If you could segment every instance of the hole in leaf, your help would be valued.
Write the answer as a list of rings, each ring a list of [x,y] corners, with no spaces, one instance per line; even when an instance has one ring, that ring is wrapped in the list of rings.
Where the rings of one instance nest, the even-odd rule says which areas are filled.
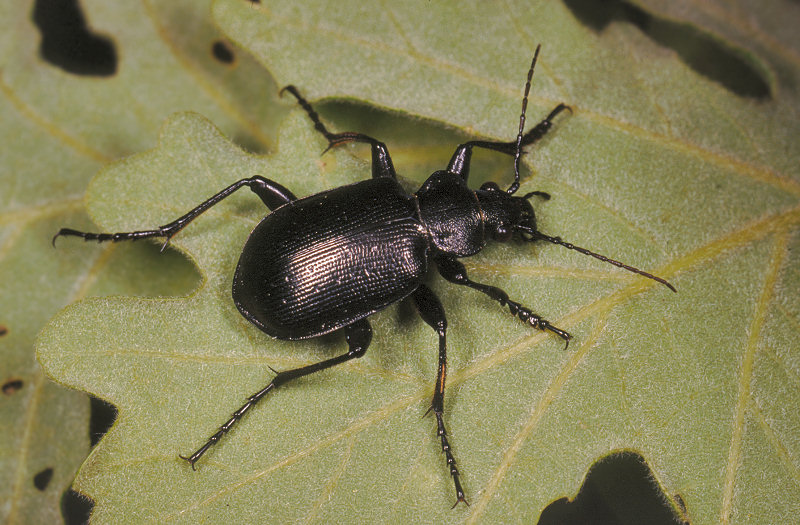
[[[577,495],[573,501],[563,498],[553,502],[543,511],[539,521],[539,525],[605,524],[609,525],[641,523],[656,525],[673,525],[684,522],[682,516],[677,515],[668,503],[668,499],[653,480],[653,475],[642,456],[635,453],[626,452],[613,454],[602,459],[592,466]]]
[[[215,59],[224,64],[229,65],[235,61],[235,55],[232,49],[228,43],[222,40],[216,40],[212,46],[212,53]]]
[[[40,491],[44,491],[47,487],[52,479],[54,473],[53,468],[48,467],[36,474],[33,479],[33,483],[36,488]]]
[[[76,0],[36,0],[32,15],[33,21],[42,34],[39,53],[44,60],[70,73],[91,76],[110,76],[116,73],[117,66],[117,55],[113,42],[108,38],[91,33],[88,28],[82,11]]]
[[[94,447],[107,432],[113,424],[117,416],[118,411],[114,405],[96,397],[90,395],[90,417],[89,428],[90,446]]]
[[[22,388],[24,384],[21,379],[9,379],[3,384],[2,389],[3,394],[8,395],[13,395]]]
[[[61,512],[65,525],[79,525],[88,524],[94,506],[94,502],[84,495],[70,488],[63,493],[61,500]]]
[[[590,0],[564,0],[567,6],[578,20],[596,31],[601,31],[612,22],[626,22],[634,25],[658,44],[673,49],[687,65],[700,74],[722,85],[727,89],[740,96],[763,99],[771,96],[769,85],[760,67],[748,58],[745,51],[721,41],[694,25],[658,18],[637,6],[621,0],[612,0],[601,2]]]

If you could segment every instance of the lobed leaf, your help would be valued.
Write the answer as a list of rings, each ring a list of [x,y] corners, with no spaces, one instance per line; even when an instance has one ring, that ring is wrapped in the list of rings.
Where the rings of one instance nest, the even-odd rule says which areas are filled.
[[[229,298],[230,277],[248,231],[265,213],[253,196],[234,196],[206,213],[171,242],[196,263],[204,282],[190,297],[163,299],[109,298],[82,301],[59,314],[39,337],[39,360],[58,381],[103,397],[120,407],[119,420],[83,466],[75,486],[95,500],[95,518],[104,521],[290,521],[534,521],[548,503],[562,496],[574,496],[592,463],[614,451],[634,451],[644,457],[678,512],[693,522],[777,522],[800,511],[797,468],[797,314],[798,173],[797,58],[791,44],[765,32],[767,17],[688,11],[678,32],[687,47],[721,43],[718,52],[748,56],[745,67],[769,89],[753,97],[688,61],[659,30],[675,20],[641,2],[617,5],[604,20],[580,2],[497,5],[411,2],[378,10],[362,2],[316,3],[312,6],[217,0],[212,13],[220,28],[272,72],[278,84],[296,83],[311,99],[352,99],[401,112],[385,126],[425,129],[417,139],[391,129],[384,135],[367,110],[364,130],[400,147],[394,162],[412,186],[425,179],[432,156],[453,134],[408,121],[417,116],[487,137],[512,138],[530,49],[544,42],[528,115],[534,121],[562,100],[574,109],[526,158],[532,169],[520,191],[547,190],[554,199],[537,207],[541,229],[669,278],[679,293],[554,246],[494,245],[467,261],[471,278],[500,286],[576,338],[565,353],[556,338],[527,329],[480,295],[431,280],[449,315],[447,424],[471,505],[451,511],[452,488],[427,410],[436,370],[435,336],[406,304],[374,316],[375,339],[366,356],[271,394],[191,471],[176,455],[192,451],[277,370],[315,362],[345,350],[339,337],[294,343],[272,341],[240,317]],[[340,149],[318,157],[325,145],[302,114],[294,111],[284,123],[276,155],[264,157],[240,151],[206,119],[183,112],[168,119],[156,148],[108,166],[89,188],[90,212],[104,230],[133,230],[168,222],[236,179],[261,173],[304,195],[367,177],[370,169]],[[716,14],[772,45],[752,47],[704,20]],[[490,176],[507,181],[509,167]]]

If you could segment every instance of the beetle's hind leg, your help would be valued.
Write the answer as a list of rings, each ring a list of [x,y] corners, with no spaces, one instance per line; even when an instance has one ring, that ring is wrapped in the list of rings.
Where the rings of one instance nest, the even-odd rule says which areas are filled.
[[[323,370],[352,359],[362,357],[365,353],[371,341],[372,335],[371,326],[365,318],[343,328],[349,349],[347,353],[321,362],[290,370],[279,372],[266,387],[250,396],[245,404],[240,407],[206,442],[206,443],[189,456],[178,456],[185,460],[194,468],[197,461],[215,444],[259,401],[274,389],[295,379]]]
[[[468,278],[466,269],[462,263],[451,257],[439,257],[436,262],[440,273],[445,279],[455,284],[467,286],[483,293],[497,301],[503,306],[508,306],[511,313],[523,321],[538,329],[550,331],[564,340],[567,348],[572,336],[567,332],[554,326],[549,322],[534,313],[529,309],[514,301],[510,300],[506,292],[499,288],[492,286],[474,282]]]
[[[293,95],[312,121],[316,130],[324,136],[328,142],[328,147],[325,151],[338,145],[350,142],[360,142],[370,144],[372,156],[372,178],[384,177],[397,178],[394,166],[385,144],[378,140],[362,133],[354,132],[331,133],[322,122],[318,114],[311,105],[299,92],[295,86],[289,85],[281,89],[281,94],[288,92]]]
[[[447,323],[445,313],[440,301],[432,291],[422,283],[412,295],[418,310],[423,320],[436,331],[439,337],[439,364],[435,388],[431,406],[429,410],[433,412],[437,421],[437,434],[441,440],[441,444],[455,487],[457,499],[453,507],[462,502],[469,505],[465,498],[464,492],[460,482],[459,473],[448,439],[443,419],[443,410],[446,373],[446,335]]]
[[[88,241],[92,240],[100,242],[110,241],[115,242],[126,240],[135,240],[158,237],[166,238],[161,251],[166,247],[170,239],[198,216],[242,187],[247,186],[260,197],[267,207],[274,209],[288,202],[297,200],[291,191],[276,182],[259,176],[242,179],[229,186],[205,201],[181,217],[172,222],[154,229],[129,232],[107,233],[101,233],[83,232],[68,228],[62,228],[52,239],[53,245],[59,236],[76,236]]]

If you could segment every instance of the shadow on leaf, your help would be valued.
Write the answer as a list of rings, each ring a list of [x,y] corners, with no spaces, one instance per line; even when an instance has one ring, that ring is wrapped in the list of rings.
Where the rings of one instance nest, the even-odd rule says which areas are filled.
[[[626,22],[634,25],[659,45],[673,49],[687,65],[700,74],[718,83],[739,96],[765,100],[771,96],[769,85],[760,67],[749,58],[746,51],[727,44],[719,38],[701,30],[698,26],[659,18],[632,4],[618,0],[599,2],[588,0],[565,0],[566,5],[580,22],[598,32],[602,31],[613,22]]]

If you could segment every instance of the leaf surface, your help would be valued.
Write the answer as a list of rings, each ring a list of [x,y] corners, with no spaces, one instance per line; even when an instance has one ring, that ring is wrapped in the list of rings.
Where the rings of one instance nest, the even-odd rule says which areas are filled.
[[[706,74],[641,18],[663,24],[676,20],[643,4],[627,4],[604,19],[576,2],[521,5],[407,3],[378,10],[357,2],[320,3],[310,10],[283,3],[216,1],[212,12],[219,26],[272,72],[278,84],[296,83],[311,98],[353,99],[506,141],[514,136],[528,54],[543,41],[528,117],[534,122],[562,100],[574,108],[526,158],[532,168],[520,191],[547,190],[554,199],[536,205],[541,229],[670,279],[680,293],[554,246],[493,245],[466,261],[472,279],[496,285],[575,337],[567,352],[556,337],[527,329],[483,296],[431,279],[449,315],[446,421],[471,505],[450,511],[453,494],[431,419],[424,419],[436,370],[436,337],[407,304],[372,317],[375,338],[366,356],[271,394],[191,471],[176,455],[193,451],[251,393],[266,385],[273,372],[321,360],[345,351],[341,337],[296,343],[271,340],[241,318],[229,298],[230,279],[243,242],[264,211],[253,195],[235,195],[212,209],[171,241],[198,265],[204,282],[191,297],[163,299],[108,298],[82,301],[57,317],[40,336],[39,357],[47,372],[63,383],[95,393],[120,407],[119,421],[83,467],[76,486],[96,500],[98,520],[206,521],[312,520],[385,521],[534,521],[550,501],[575,494],[591,463],[614,451],[635,451],[645,458],[668,497],[679,495],[692,522],[775,522],[800,510],[797,427],[798,339],[798,180],[797,55],[789,41],[755,49],[707,24],[692,10],[680,20],[687,46],[721,42],[718,52],[748,57],[744,65],[767,91],[735,89],[727,78]],[[301,196],[368,177],[369,169],[341,147],[320,157],[325,144],[299,111],[283,124],[277,154],[262,158],[237,149],[207,120],[192,114],[176,114],[163,126],[158,147],[107,167],[89,188],[90,213],[105,231],[143,229],[168,222],[235,180],[259,173],[281,182]],[[364,131],[400,144],[394,163],[412,187],[424,181],[431,155],[453,133],[377,135],[381,123],[367,122]],[[507,182],[511,162],[490,177]],[[390,122],[399,127],[420,125],[398,117]]]
[[[5,437],[0,454],[0,518],[3,523],[51,523],[61,517],[63,496],[89,449],[89,404],[85,394],[69,390],[47,379],[34,357],[34,338],[46,321],[67,304],[87,295],[183,295],[198,285],[197,273],[183,256],[173,251],[161,257],[153,245],[86,247],[80,250],[54,250],[50,241],[60,227],[93,228],[85,212],[84,194],[89,180],[106,162],[152,146],[165,116],[178,109],[201,110],[241,143],[263,150],[273,145],[269,108],[278,95],[267,73],[242,52],[235,69],[214,59],[210,50],[216,41],[226,41],[208,18],[209,3],[191,0],[160,5],[81,1],[81,10],[68,8],[76,2],[3,2],[0,11],[0,177],[0,385],[0,434]],[[95,55],[78,52],[80,47],[103,46],[115,59],[98,68]],[[46,48],[60,50],[62,56],[44,58]]]

